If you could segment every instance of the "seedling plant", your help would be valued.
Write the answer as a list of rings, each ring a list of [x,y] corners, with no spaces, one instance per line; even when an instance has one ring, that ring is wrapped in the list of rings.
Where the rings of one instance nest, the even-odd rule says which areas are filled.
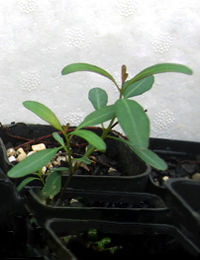
[[[99,235],[97,230],[95,229],[89,229],[86,233],[86,237],[84,232],[77,235],[71,235],[65,236],[61,238],[64,242],[64,243],[68,244],[70,242],[74,240],[78,237],[82,238],[82,240],[86,243],[84,243],[86,248],[87,248],[91,247],[94,251],[99,252],[104,252],[108,251],[112,254],[115,254],[117,250],[119,250],[123,248],[122,246],[109,246],[109,245],[111,242],[111,238],[109,237],[104,237],[101,239],[99,239]]]
[[[105,138],[112,138],[125,143],[147,164],[164,171],[167,167],[166,163],[152,151],[148,149],[150,132],[150,121],[142,106],[132,98],[142,94],[151,89],[154,83],[154,74],[168,72],[177,72],[192,75],[192,70],[185,66],[180,64],[167,63],[157,64],[143,70],[134,77],[128,80],[128,73],[125,65],[122,66],[121,73],[121,85],[118,84],[112,75],[103,69],[94,65],[83,63],[75,63],[65,66],[61,73],[64,75],[80,71],[87,71],[97,73],[107,78],[117,87],[119,94],[119,98],[112,104],[108,106],[108,96],[105,90],[101,88],[92,88],[89,92],[88,97],[94,107],[95,111],[91,112],[73,131],[69,131],[69,124],[62,126],[57,116],[45,105],[35,101],[27,101],[23,102],[24,106],[31,111],[58,130],[58,132],[54,132],[53,136],[60,145],[59,147],[51,148],[34,153],[13,167],[8,173],[9,178],[17,178],[27,176],[18,187],[18,192],[30,182],[36,179],[41,181],[44,185],[43,194],[45,198],[52,198],[62,189],[61,184],[62,174],[68,172],[68,177],[60,195],[62,197],[75,171],[80,167],[82,163],[91,164],[90,155],[97,149],[102,152],[106,152]],[[42,167],[48,164],[56,155],[60,150],[64,150],[68,155],[68,163],[69,167],[53,168],[45,174],[42,174]],[[71,153],[71,147],[70,143],[74,135],[85,139],[88,143],[87,149],[81,158],[72,158]],[[128,139],[111,136],[110,132],[117,123],[120,125]],[[86,128],[91,126],[100,125],[103,131],[101,137]],[[103,125],[106,121],[108,126]],[[35,176],[28,176],[33,173]]]

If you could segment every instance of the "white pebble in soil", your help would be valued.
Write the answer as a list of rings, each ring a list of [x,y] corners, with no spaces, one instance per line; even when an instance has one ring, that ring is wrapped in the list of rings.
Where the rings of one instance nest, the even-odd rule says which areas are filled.
[[[196,174],[192,175],[192,179],[198,181],[200,181],[200,173],[194,173]]]

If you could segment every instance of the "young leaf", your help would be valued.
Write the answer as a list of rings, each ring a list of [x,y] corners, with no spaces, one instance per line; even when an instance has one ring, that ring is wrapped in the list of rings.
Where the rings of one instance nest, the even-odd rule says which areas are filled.
[[[95,109],[96,110],[101,108],[107,105],[108,100],[108,96],[105,90],[104,90],[100,88],[94,88],[89,91],[89,99],[93,105]]]
[[[122,80],[122,84],[124,84],[124,83],[128,77],[127,69],[126,65],[122,65],[121,74]]]
[[[34,180],[39,180],[40,182],[40,179],[39,178],[29,177],[25,179],[18,185],[17,190],[18,192],[23,188],[29,183]]]
[[[105,245],[110,243],[111,242],[111,238],[107,237],[104,238],[97,242],[98,246],[101,250],[105,249]]]
[[[105,122],[114,118],[115,118],[115,107],[114,105],[110,105],[101,108],[93,112],[87,116],[86,117],[83,121],[77,128],[78,129],[85,127],[91,126],[104,123]]]
[[[26,101],[22,104],[28,109],[37,115],[44,120],[57,129],[61,131],[63,130],[61,125],[57,117],[56,116],[49,108],[42,104],[38,102],[34,101]]]
[[[56,132],[55,132],[52,134],[54,138],[57,142],[61,144],[61,146],[65,146],[65,144],[63,138]]]
[[[52,199],[56,194],[60,192],[61,188],[61,181],[62,175],[59,173],[55,171],[53,173],[49,174],[47,178],[46,179],[46,184],[42,191],[45,198],[50,197]]]
[[[193,73],[191,69],[186,66],[180,64],[168,63],[160,63],[162,64],[157,64],[149,67],[143,70],[139,73],[133,78],[130,80],[129,81],[127,85],[128,86],[135,82],[140,80],[151,75],[158,74],[156,73],[171,72],[177,72],[186,74],[190,75]]]
[[[114,78],[108,72],[101,68],[97,66],[91,64],[85,63],[72,63],[74,64],[70,64],[63,68],[62,73],[62,75],[65,75],[73,72],[82,71],[88,71],[97,73],[104,76],[108,78],[112,81],[113,81],[116,86],[117,84]]]
[[[106,149],[106,145],[105,143],[98,135],[91,131],[85,130],[76,130],[70,133],[73,135],[76,135],[84,139],[89,143],[91,144],[98,149],[101,150],[105,151]]]
[[[42,168],[44,166],[51,161],[56,154],[60,148],[61,147],[57,148],[51,148],[37,152],[29,156],[22,161],[17,164],[12,168],[9,170],[7,175],[11,178],[16,178],[25,176],[35,172]]]
[[[151,166],[160,170],[165,170],[167,169],[167,165],[164,160],[160,158],[157,154],[152,151],[148,149],[146,149],[142,150],[136,147],[131,143],[129,141],[124,139],[111,136],[107,136],[110,138],[126,143],[138,156],[139,157],[147,164]]]
[[[154,76],[151,75],[151,76],[145,78],[133,83],[132,84],[128,86],[129,82],[130,81],[125,82],[123,86],[124,91],[125,90],[123,94],[124,96],[124,98],[129,98],[140,95],[149,90],[150,90],[153,85],[154,81]]]
[[[120,99],[115,103],[116,111],[116,115],[118,119],[120,125],[124,131],[131,143],[135,146],[139,148],[143,149],[147,148],[149,143],[150,125],[149,119],[144,110],[136,101],[124,99]]]
[[[110,247],[109,249],[111,254],[115,254],[117,250],[120,250],[124,247],[122,246],[113,246],[115,247]]]

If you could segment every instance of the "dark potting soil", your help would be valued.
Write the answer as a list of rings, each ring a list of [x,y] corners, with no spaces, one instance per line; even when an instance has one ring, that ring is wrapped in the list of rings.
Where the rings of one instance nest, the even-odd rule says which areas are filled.
[[[148,200],[141,200],[135,203],[119,203],[114,202],[96,201],[87,201],[82,198],[78,197],[80,198],[70,198],[62,200],[63,201],[59,203],[59,205],[57,204],[57,200],[55,200],[51,201],[51,205],[53,206],[60,206],[67,207],[65,206],[72,207],[93,207],[112,208],[147,208],[156,208],[154,201]],[[84,193],[83,196],[84,198]]]
[[[165,179],[170,178],[184,178],[200,180],[200,154],[197,154],[197,155],[190,158],[188,159],[180,157],[182,156],[174,155],[164,156],[163,158],[167,164],[168,166],[167,170],[163,171],[158,170],[154,168],[152,170],[150,174],[157,185],[162,186],[163,186]]]
[[[95,259],[95,260],[106,259],[112,260],[121,259],[140,259],[140,257],[147,257],[151,256],[155,259],[167,259],[164,257],[180,256],[189,256],[192,258],[180,245],[178,242],[169,235],[165,234],[156,234],[153,236],[149,235],[125,235],[105,234],[101,234],[99,238],[100,239],[104,238],[105,236],[111,238],[111,242],[105,246],[105,248],[118,247],[118,248],[114,254],[111,254],[109,250],[99,251],[95,244],[88,247],[88,242],[84,234],[71,239],[67,244],[63,242],[70,251],[76,256],[78,260]]]
[[[94,151],[92,155],[90,156],[91,164],[87,164],[87,165],[83,163],[79,169],[73,175],[86,175],[107,176],[126,176],[119,164],[118,159],[115,155],[115,153],[112,154],[102,153],[98,151]],[[73,158],[81,158],[84,154],[88,144],[85,140],[79,137],[74,136],[71,141],[71,154]],[[26,142],[16,138],[18,140],[13,143],[9,142],[4,145],[6,145],[6,149],[10,148],[14,148],[16,151],[20,146],[28,154],[31,150],[31,145],[39,143],[37,141],[33,142],[28,141]],[[44,140],[42,139],[40,143],[44,143],[46,146],[46,148],[50,148],[60,146],[55,140],[52,140],[52,137],[49,137]],[[56,167],[69,167],[68,162],[61,159],[60,164]],[[67,154],[64,150],[58,153],[56,157],[61,156],[59,157],[65,156],[66,158]],[[18,163],[16,160],[11,163],[14,165]]]

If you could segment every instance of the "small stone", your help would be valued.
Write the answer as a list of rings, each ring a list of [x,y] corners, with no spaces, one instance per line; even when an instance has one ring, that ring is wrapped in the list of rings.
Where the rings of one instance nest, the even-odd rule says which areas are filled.
[[[13,162],[16,161],[16,157],[14,155],[10,155],[12,156],[8,157],[9,162]]]
[[[73,202],[77,202],[79,201],[75,199],[71,199],[70,204],[75,203]]]
[[[47,168],[48,167],[44,166],[42,168],[42,174],[45,174],[47,170]]]
[[[192,177],[193,181],[194,180],[200,181],[200,173],[195,173]]]
[[[116,171],[116,169],[115,169],[111,167],[110,167],[108,171],[108,173],[113,172],[111,171]]]
[[[49,169],[53,168],[53,166],[51,162],[50,162],[45,166]]]
[[[160,186],[160,184],[158,180],[156,178],[154,181],[156,186]]]
[[[24,152],[23,148],[18,148],[17,151],[19,154],[25,154],[26,156],[25,150]]]
[[[23,160],[27,157],[25,153],[22,153],[18,155],[17,160],[19,162]]]
[[[83,203],[82,203],[79,201],[75,199],[71,199],[70,203],[72,207],[83,207],[84,206]]]
[[[31,151],[26,155],[29,156],[35,153],[34,151]]]
[[[168,180],[170,178],[167,176],[165,176],[161,179],[164,181]]]
[[[53,161],[52,163],[55,168],[57,166],[60,165],[57,161]]]
[[[9,157],[17,155],[16,154],[16,153],[15,149],[11,148],[10,147],[7,151],[7,156]]]
[[[38,151],[45,150],[46,148],[45,144],[43,143],[39,143],[41,144],[32,145],[31,147],[33,151],[37,152]]]
[[[66,162],[67,160],[66,156],[57,156],[59,157],[55,160],[59,163],[57,164],[61,164],[61,161]]]

